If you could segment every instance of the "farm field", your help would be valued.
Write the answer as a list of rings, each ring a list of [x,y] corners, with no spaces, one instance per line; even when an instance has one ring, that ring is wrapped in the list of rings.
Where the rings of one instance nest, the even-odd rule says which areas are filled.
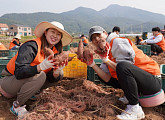
[[[54,87],[51,87],[47,89],[44,89],[38,96],[36,101],[28,100],[26,104],[26,108],[29,110],[29,114],[27,114],[24,118],[24,120],[118,120],[115,116],[119,114],[125,109],[125,105],[121,102],[118,99],[123,96],[123,91],[120,89],[116,89],[109,87],[105,87],[101,84],[97,85],[90,81],[82,77],[83,78],[77,78],[73,79],[69,78],[65,78],[62,80],[54,84]],[[8,99],[0,95],[0,120],[14,120],[18,118],[12,114],[11,114],[9,110],[15,98],[11,99]],[[165,104],[156,107],[148,108],[143,108],[144,111],[146,116],[143,120],[165,120]],[[158,56],[152,56],[153,59],[158,62],[159,66],[161,64],[165,64],[165,53],[162,53]],[[75,53],[77,50],[77,48],[71,47],[70,48],[71,53]],[[99,56],[95,54],[94,57],[95,59],[99,59]],[[9,42],[4,42],[4,45],[7,46],[9,45]],[[92,49],[94,49],[92,45],[90,43],[89,46]],[[78,40],[73,41],[77,42]]]

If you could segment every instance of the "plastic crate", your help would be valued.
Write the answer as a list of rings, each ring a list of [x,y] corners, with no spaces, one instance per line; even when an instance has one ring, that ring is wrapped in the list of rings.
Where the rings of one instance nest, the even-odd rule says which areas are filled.
[[[87,71],[87,79],[95,83],[96,84],[102,84],[104,83],[99,80],[99,75],[98,77],[97,73],[93,70],[94,69],[88,66]],[[94,59],[95,62],[98,67],[100,67],[100,66],[102,62],[102,60],[100,59]]]
[[[70,45],[65,46],[63,47],[63,51],[69,51],[70,49]]]
[[[165,77],[165,64],[161,64],[160,66],[160,70],[162,76],[163,74]]]
[[[78,47],[78,43],[72,43],[71,42],[70,47]]]
[[[0,50],[0,57],[4,57],[9,56],[9,51],[11,50]]]
[[[87,78],[87,65],[79,60],[77,57],[77,54],[71,53],[70,52],[69,57],[71,57],[76,56],[71,60],[73,61],[68,62],[68,65],[63,69],[64,73],[64,77],[71,78],[78,78],[83,77]]]
[[[4,58],[0,58],[0,64],[7,64],[10,60],[11,59],[6,57]]]
[[[0,73],[2,72],[2,71],[6,66],[10,60],[12,58],[6,57],[0,57]],[[1,74],[0,75],[0,79],[2,77]]]
[[[0,79],[2,77],[1,73],[2,71],[6,66],[6,64],[0,64]]]
[[[147,56],[151,56],[151,45],[137,45],[137,48],[142,50],[144,54],[149,55]]]
[[[162,82],[162,88],[165,92],[165,64],[161,64],[160,67],[161,76]]]
[[[14,57],[16,55],[18,50],[9,50],[9,55],[10,57]]]
[[[161,75],[162,84],[162,88],[165,92],[165,75]]]

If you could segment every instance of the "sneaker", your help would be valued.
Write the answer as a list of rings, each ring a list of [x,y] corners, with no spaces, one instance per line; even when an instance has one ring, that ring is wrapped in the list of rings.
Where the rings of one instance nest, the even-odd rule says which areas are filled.
[[[117,115],[116,117],[121,120],[140,120],[146,117],[145,116],[145,115],[141,107],[141,105],[140,107],[138,103],[137,105],[127,105],[127,107],[125,111],[128,113],[122,112],[121,115]]]
[[[129,102],[125,96],[120,98],[119,97],[119,101],[123,102],[124,104],[128,104]]]
[[[15,115],[19,117],[19,118],[23,118],[24,115],[28,113],[28,112],[25,107],[26,107],[26,105],[19,107],[15,108],[13,104],[11,108],[10,107],[10,112]]]

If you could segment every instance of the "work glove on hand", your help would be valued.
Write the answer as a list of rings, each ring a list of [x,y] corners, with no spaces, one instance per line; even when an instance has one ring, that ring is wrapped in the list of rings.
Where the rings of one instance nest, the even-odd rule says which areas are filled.
[[[51,55],[49,56],[43,60],[44,61],[39,64],[39,65],[41,69],[41,70],[45,70],[50,68],[54,68],[54,64],[52,59],[53,55]]]
[[[95,64],[93,57],[93,53],[90,53],[90,58],[88,58],[88,60],[81,59],[81,63],[82,62],[86,63],[89,67],[93,67]]]
[[[110,47],[109,43],[106,43],[105,50],[105,52],[100,53],[96,51],[98,50],[95,50],[95,53],[99,55],[103,62],[104,63],[105,63],[110,60],[109,59],[108,57],[110,56],[108,56],[110,48]]]
[[[89,67],[93,67],[95,64],[95,62],[93,58],[93,53],[90,54],[90,59],[86,62]]]
[[[67,58],[64,62],[63,61],[61,65],[59,65],[59,66],[56,70],[56,67],[53,71],[54,74],[59,74],[68,63],[68,59]]]

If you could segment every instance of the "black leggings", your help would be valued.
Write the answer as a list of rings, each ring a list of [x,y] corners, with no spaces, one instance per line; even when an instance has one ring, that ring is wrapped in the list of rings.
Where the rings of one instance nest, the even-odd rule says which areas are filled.
[[[103,80],[98,76],[99,80],[105,84],[109,86],[112,86],[113,88],[117,88],[121,89],[121,87],[118,80],[115,78],[111,77],[111,79],[107,82],[106,82]]]
[[[162,48],[156,44],[149,44],[147,45],[151,45],[151,51],[156,52],[158,53],[156,54],[159,54],[163,52]]]
[[[160,91],[162,85],[161,84],[161,80],[158,78],[157,78],[151,74],[145,71],[134,65],[127,62],[121,62],[117,64],[116,71],[118,79],[118,81],[121,87],[125,94],[125,95],[128,100],[130,105],[135,105],[139,103],[139,95],[149,95],[154,94]]]

